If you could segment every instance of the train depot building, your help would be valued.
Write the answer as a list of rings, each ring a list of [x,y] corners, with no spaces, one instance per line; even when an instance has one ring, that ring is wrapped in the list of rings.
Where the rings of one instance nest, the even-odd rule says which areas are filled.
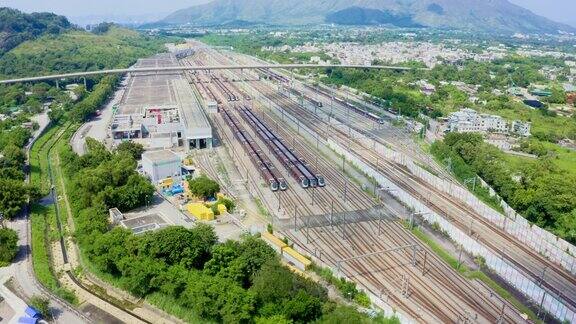
[[[130,74],[128,85],[117,110],[115,111],[110,128],[110,137],[116,142],[131,140],[143,144],[147,150],[182,147],[187,151],[212,147],[212,129],[201,102],[185,78],[178,72],[142,72]],[[163,67],[178,66],[178,60],[172,54],[161,54],[152,58],[139,60],[135,67]]]

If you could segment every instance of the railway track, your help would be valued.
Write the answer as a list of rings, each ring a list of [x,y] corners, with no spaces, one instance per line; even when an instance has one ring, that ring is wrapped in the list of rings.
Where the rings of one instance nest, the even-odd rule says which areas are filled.
[[[551,262],[514,239],[497,226],[485,219],[462,202],[458,202],[454,198],[430,185],[423,180],[415,176],[405,167],[379,157],[351,139],[345,131],[332,127],[334,131],[331,135],[337,138],[339,142],[344,143],[350,148],[354,149],[354,144],[360,148],[354,151],[376,169],[381,171],[402,188],[424,202],[433,210],[444,216],[448,216],[449,220],[466,232],[470,229],[470,221],[474,222],[475,229],[481,242],[512,263],[523,272],[538,281],[555,295],[562,295],[569,305],[574,305],[574,298],[576,294],[576,278],[567,273]],[[322,132],[318,123],[323,120],[313,115],[308,111],[293,103],[289,104],[278,95],[269,93],[270,97],[282,103],[282,107],[301,119],[308,127],[327,137],[327,131]],[[550,269],[545,278],[547,280],[542,280],[543,269]],[[493,241],[495,237],[499,238],[498,244]],[[537,270],[535,264],[540,264]]]
[[[467,297],[470,295],[474,296],[475,289],[472,285],[455,274],[453,270],[436,258],[431,258],[435,265],[437,263],[444,264],[443,271],[432,271],[437,282],[441,282],[445,284],[441,289],[420,288],[425,290],[425,294],[418,299],[418,304],[424,306],[428,309],[434,309],[433,305],[427,304],[431,294],[435,294],[436,291],[447,291],[465,300],[471,308],[487,301],[484,299]],[[376,242],[377,249],[381,250],[386,248],[380,239],[376,238],[369,238],[370,234],[366,226],[374,228],[377,227],[375,223],[361,223],[354,225],[347,225],[351,232],[349,235],[354,236],[351,243],[357,253],[368,253],[374,251],[366,250],[367,246],[364,242],[357,242],[358,240]],[[351,186],[348,192],[352,197],[352,208],[345,206],[342,201],[336,200],[336,211],[356,210],[361,213],[361,210],[366,208],[366,204],[373,203],[371,199],[367,197],[365,193],[360,190],[356,190],[357,186]],[[415,241],[411,234],[404,229],[400,230],[405,237],[400,239],[400,235],[395,235],[399,228],[387,232],[389,236],[386,238],[390,239],[391,235],[395,236],[391,243],[396,246],[400,246],[408,244],[413,244]],[[318,194],[319,206],[325,206],[323,209],[326,215],[332,211],[326,206],[331,206],[330,201],[331,197],[322,192]],[[335,182],[339,180],[341,173],[336,171],[329,172],[326,165],[322,164],[322,171],[329,177],[331,182]],[[372,265],[376,268],[388,267],[389,268],[394,267],[384,258],[380,258],[378,265]],[[496,320],[496,314],[485,310],[480,312],[484,318]],[[442,311],[436,310],[435,316],[442,320],[448,311],[443,308]],[[434,305],[441,305],[445,303],[448,298],[444,298],[440,296],[436,296],[438,302]],[[456,311],[452,309],[452,321],[459,316],[463,316],[461,312]],[[362,266],[359,262],[355,267],[364,274],[366,271],[362,270]],[[388,282],[392,282],[395,276],[393,275],[386,278]],[[420,281],[418,284],[422,287],[427,287],[426,283]],[[418,279],[419,274],[415,273],[410,273],[410,275]],[[339,183],[335,183],[337,188],[343,188]],[[459,285],[449,285],[453,282],[459,282]],[[500,309],[501,305],[497,305],[494,309]],[[361,233],[355,230],[360,227]],[[464,289],[465,295],[460,295]],[[405,239],[412,236],[411,240]],[[401,271],[396,275],[401,276]],[[418,258],[422,259],[421,253]],[[430,255],[434,254],[428,250]],[[419,248],[423,249],[422,244]],[[336,241],[341,242],[338,238]],[[406,259],[404,263],[408,263]]]
[[[440,296],[436,296],[436,304],[430,304],[429,299],[431,294],[435,294],[435,290],[448,291],[453,295],[457,295],[462,292],[462,287],[458,286],[445,286],[441,289],[419,288],[425,290],[423,294],[419,297],[418,304],[424,306],[425,308],[435,310],[435,316],[441,320],[463,318],[463,313],[452,309],[451,315],[447,315],[445,307],[439,310],[437,305],[441,305],[445,303],[447,299]],[[353,190],[357,186],[350,186],[350,191],[347,193],[352,196],[351,200],[353,203],[352,210],[361,210],[365,207],[367,203],[373,203],[371,199],[367,197],[365,193],[360,190]],[[363,231],[362,233],[356,232],[356,226],[352,226],[352,234],[357,237],[352,239],[351,244],[356,247],[356,252],[367,252],[365,243],[356,242],[357,239],[365,240],[368,233],[361,222]],[[334,182],[337,188],[344,188],[339,181],[341,177],[339,171],[330,170],[328,166],[323,163],[318,167],[324,173],[331,183]],[[325,206],[331,206],[330,201],[334,197],[327,196],[323,193],[319,193],[317,197],[319,204],[326,214],[332,212]],[[447,277],[445,272],[434,278],[439,282],[443,282],[448,285],[458,279],[463,280],[458,275],[453,273]],[[472,307],[486,302],[485,299],[478,298],[474,299],[463,296],[467,303]],[[496,321],[497,316],[494,312],[487,310],[480,310],[479,314],[485,318]],[[350,206],[344,206],[340,200],[336,200],[336,210],[341,211],[350,210]],[[394,267],[388,264],[383,257],[378,264],[373,264],[373,267]],[[463,285],[467,294],[471,294],[476,290],[470,283]],[[362,273],[366,273],[368,271],[359,263],[354,266]],[[311,156],[312,152],[303,153],[304,149],[300,150],[296,147],[295,149],[306,158]],[[332,246],[336,244],[342,244],[340,239],[334,238],[335,241],[325,245]],[[401,245],[407,243],[407,240],[394,240],[393,244]],[[394,276],[385,278],[389,282],[394,280]],[[286,131],[282,131],[281,136],[289,136]],[[419,282],[418,284],[425,288],[425,283]],[[450,271],[449,267],[445,266],[444,271]],[[383,283],[379,282],[373,282],[377,285]],[[499,307],[493,309],[500,309],[500,304]],[[408,233],[408,237],[412,236]]]
[[[410,263],[409,256],[401,256],[397,260],[384,256],[375,257],[371,260],[351,262],[345,269],[347,275],[364,284],[373,287],[371,291],[378,296],[382,292],[378,289],[394,290],[394,283],[404,275],[409,276],[413,286],[408,300],[397,293],[388,293],[394,304],[403,309],[414,318],[421,318],[422,306],[436,321],[449,322],[473,320],[471,316],[475,314],[486,321],[495,322],[499,317],[503,301],[480,295],[476,286],[460,276],[439,258],[420,244],[417,259],[422,260],[424,254],[430,254],[429,265],[434,265],[434,270],[427,271],[426,278],[419,278],[421,270],[412,266],[401,266]],[[343,231],[348,231],[349,235],[342,239],[335,233],[329,233],[323,228],[308,228],[314,237],[313,245],[322,246],[324,259],[334,265],[340,260],[359,254],[366,253],[389,246],[397,246],[416,242],[415,238],[399,224],[393,225],[385,223],[384,230],[387,234],[382,238],[372,235],[373,230],[383,224],[368,221],[350,225],[340,225]],[[301,143],[294,146],[294,150],[305,159],[312,161],[316,158],[316,167],[327,179],[334,192],[320,190],[310,193],[317,201],[313,208],[320,209],[323,214],[351,212],[361,213],[363,209],[375,202],[357,186],[353,184],[331,163],[322,158],[317,158],[318,154],[308,146]],[[306,224],[306,215],[313,215],[314,211],[301,196],[295,194],[291,189],[281,194],[285,197],[284,205],[289,206],[299,206],[300,223]],[[507,305],[510,309],[504,313],[505,322],[517,322],[522,320],[511,306]],[[290,233],[292,240],[310,253],[314,254],[311,244],[304,244],[296,234]],[[277,128],[278,134],[286,139],[294,135],[285,127]],[[318,118],[314,117],[308,122],[320,125]],[[456,301],[465,306],[468,310],[458,309]],[[264,119],[271,126],[273,119]],[[290,112],[290,108],[283,104],[283,108]],[[257,91],[266,94],[265,90],[261,88]],[[374,271],[374,269],[386,269],[386,271]],[[236,93],[243,92],[235,88]]]

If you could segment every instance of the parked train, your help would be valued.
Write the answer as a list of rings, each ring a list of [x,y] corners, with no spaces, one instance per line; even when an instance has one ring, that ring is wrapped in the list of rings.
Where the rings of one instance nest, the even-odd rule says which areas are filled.
[[[302,97],[306,100],[310,102],[317,107],[323,107],[323,103],[320,101],[316,100],[305,94],[293,88],[291,88],[290,91],[292,94],[298,97]]]
[[[267,78],[271,80],[275,80],[282,83],[289,83],[290,81],[289,79],[272,71],[268,69],[263,68],[259,68],[258,71],[259,71]]]
[[[379,123],[379,124],[383,124],[384,120],[380,117],[375,114],[361,108],[357,107],[357,106],[339,98],[335,97],[334,98],[334,99],[343,105],[351,109],[355,112],[372,120]]]
[[[323,95],[329,97],[343,105],[351,109],[355,112],[372,120],[380,124],[384,124],[384,119],[377,115],[367,110],[360,108],[355,105],[350,103],[327,92],[321,89],[313,87],[309,85],[305,85],[310,89]]]
[[[227,97],[230,102],[238,101],[239,100],[237,96],[217,77],[216,76],[212,76],[212,80],[223,92]]]
[[[241,144],[253,163],[259,171],[261,176],[267,183],[269,187],[272,191],[285,190],[288,188],[287,181],[280,175],[278,171],[248,134],[243,130],[235,119],[226,109],[222,109],[224,119],[229,126],[230,126],[235,137]]]
[[[302,188],[315,187],[324,187],[326,184],[323,176],[313,173],[308,165],[283,143],[282,139],[275,135],[270,130],[251,110],[246,107],[239,107],[240,114],[248,123],[252,125],[260,137],[285,167],[289,170],[291,174],[298,182]]]

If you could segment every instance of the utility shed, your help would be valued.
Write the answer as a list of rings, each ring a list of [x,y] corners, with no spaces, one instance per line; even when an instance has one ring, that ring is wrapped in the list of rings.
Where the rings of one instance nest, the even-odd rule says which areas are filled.
[[[182,176],[181,169],[181,158],[170,150],[162,150],[158,151],[151,151],[145,152],[142,156],[142,166],[143,170],[148,176],[154,184],[158,184],[161,181],[167,178],[172,178],[174,181],[179,182]]]

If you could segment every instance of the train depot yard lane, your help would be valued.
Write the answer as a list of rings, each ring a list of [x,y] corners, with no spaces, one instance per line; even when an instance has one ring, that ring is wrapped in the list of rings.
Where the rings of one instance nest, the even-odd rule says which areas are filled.
[[[365,144],[370,141],[390,147],[433,169],[438,168],[412,141],[409,135],[398,131],[388,120],[329,92],[291,80],[288,74],[263,69],[252,71],[204,71],[186,72],[186,77],[204,101],[218,104],[218,112],[209,115],[240,174],[244,174],[251,196],[258,199],[267,211],[270,222],[301,250],[312,256],[318,264],[325,265],[359,284],[375,298],[413,319],[423,322],[524,322],[524,316],[480,281],[466,279],[437,256],[408,230],[401,220],[411,218],[411,212],[400,204],[376,198],[386,196],[385,190],[327,146],[327,141],[335,141],[368,163],[397,184],[456,225],[467,230],[474,219],[474,234],[480,242],[497,251],[507,250],[502,256],[527,273],[537,276],[543,267],[551,267],[541,285],[552,291],[563,291],[563,298],[571,308],[576,295],[576,281],[560,268],[552,266],[548,260],[528,249],[485,220],[462,201],[434,188],[401,165],[385,158]],[[223,53],[204,48],[179,62],[184,65],[244,64],[253,63],[249,57],[229,52]],[[449,177],[443,170],[439,170],[440,176]]]

